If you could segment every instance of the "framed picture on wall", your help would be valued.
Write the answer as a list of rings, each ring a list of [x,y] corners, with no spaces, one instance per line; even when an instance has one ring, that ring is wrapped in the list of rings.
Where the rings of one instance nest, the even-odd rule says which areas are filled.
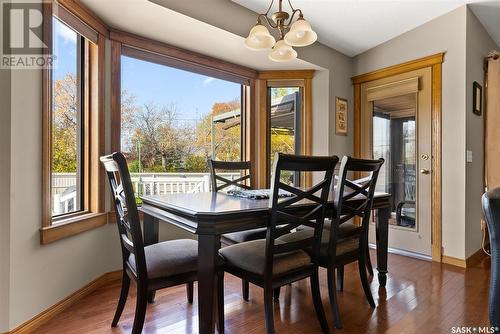
[[[475,81],[473,84],[473,113],[479,116],[483,115],[482,114],[482,87],[479,83]]]
[[[335,131],[336,135],[347,135],[348,133],[348,125],[347,121],[348,121],[347,117],[348,113],[348,101],[345,99],[338,97],[336,97],[336,102],[335,125]]]

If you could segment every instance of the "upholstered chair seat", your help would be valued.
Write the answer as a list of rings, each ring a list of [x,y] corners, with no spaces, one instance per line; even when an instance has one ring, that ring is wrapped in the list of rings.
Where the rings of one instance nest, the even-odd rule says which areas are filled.
[[[265,267],[266,257],[265,251],[266,247],[266,239],[261,239],[237,244],[222,248],[219,252],[226,262],[227,265],[243,269],[254,274],[263,275]],[[299,250],[295,250],[290,252],[278,254],[274,255],[273,268],[273,274],[278,275],[312,265],[310,256],[305,251]],[[277,245],[286,243],[277,240],[275,244]]]
[[[198,246],[197,241],[189,239],[181,239],[177,240],[170,240],[144,247],[148,279],[162,278],[168,276],[172,276],[195,271],[197,270]],[[130,266],[136,271],[135,257],[132,253],[128,259]]]
[[[267,228],[256,228],[258,229],[254,229],[238,232],[228,233],[223,235],[223,238],[228,241],[232,243],[238,243],[255,240],[261,239],[265,239],[267,230]]]
[[[338,241],[337,246],[336,252],[336,256],[341,256],[348,253],[357,251],[359,248],[359,239],[355,238],[346,238]],[[287,234],[277,239],[278,241],[283,242],[294,242],[312,237],[313,235],[313,229],[308,229],[292,233]],[[329,229],[324,228],[322,235],[320,253],[320,259],[326,259],[330,257],[328,249],[329,243]],[[304,250],[309,253],[312,251],[311,246]]]

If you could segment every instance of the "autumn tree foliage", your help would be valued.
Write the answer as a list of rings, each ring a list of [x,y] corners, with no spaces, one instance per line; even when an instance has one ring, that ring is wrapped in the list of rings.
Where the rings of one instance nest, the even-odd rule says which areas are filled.
[[[214,127],[215,157],[217,160],[232,161],[237,161],[241,159],[241,129],[239,116],[229,117],[224,123],[215,123]],[[219,115],[232,111],[240,111],[240,100],[234,100],[229,102],[215,103],[213,106],[211,112],[206,115],[197,125],[196,130],[196,144],[199,149],[198,155],[205,161],[212,156],[212,121],[213,117]],[[205,169],[208,167],[205,164]]]
[[[212,127],[211,129],[212,116],[239,109],[240,104],[237,100],[214,104],[211,111],[194,125],[184,124],[178,121],[178,113],[176,104],[160,105],[153,103],[147,103],[143,105],[138,105],[134,96],[124,90],[122,94],[122,150],[127,153],[129,167],[132,172],[146,171],[151,172],[173,172],[177,171],[198,172],[204,172],[208,171],[207,159],[211,156]],[[215,144],[217,159],[240,160],[240,134],[239,117],[230,123],[215,125]]]
[[[77,131],[78,125],[77,88],[76,77],[73,75],[67,75],[62,78],[55,81],[54,87],[53,100],[52,145],[52,166],[53,172],[77,172],[77,151],[78,147],[77,140]]]

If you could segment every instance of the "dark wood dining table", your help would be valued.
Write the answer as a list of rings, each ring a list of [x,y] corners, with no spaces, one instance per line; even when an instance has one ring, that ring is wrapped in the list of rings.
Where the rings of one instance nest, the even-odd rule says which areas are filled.
[[[221,192],[217,193],[172,194],[142,196],[143,205],[141,209],[144,215],[144,242],[146,246],[159,242],[159,221],[169,223],[198,236],[198,306],[199,334],[214,333],[215,329],[216,291],[216,277],[221,234],[240,231],[267,226],[269,211],[269,200],[264,199],[256,200],[232,196]],[[379,282],[381,286],[385,286],[387,270],[388,234],[388,223],[390,211],[390,201],[391,195],[383,193],[376,193],[374,198],[373,209],[377,211],[375,224],[376,232],[377,267]],[[298,210],[313,204],[306,201],[297,203],[294,207]]]

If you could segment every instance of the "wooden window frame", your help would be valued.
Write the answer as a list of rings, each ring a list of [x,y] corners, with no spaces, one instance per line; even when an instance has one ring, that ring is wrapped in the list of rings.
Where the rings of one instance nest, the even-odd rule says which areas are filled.
[[[44,41],[46,45],[52,46],[52,17],[55,16],[76,31],[86,39],[86,73],[84,95],[85,102],[82,112],[86,115],[83,119],[84,126],[88,133],[85,137],[82,153],[84,156],[82,170],[85,182],[82,193],[85,204],[81,211],[54,218],[52,215],[51,176],[52,149],[52,69],[44,69],[42,73],[42,178],[42,226],[40,230],[40,244],[46,244],[107,224],[107,216],[104,209],[104,173],[98,158],[104,153],[104,80],[105,40],[109,35],[107,26],[87,9],[78,2],[71,0],[60,0],[43,3],[43,10],[44,19],[43,26]],[[50,47],[44,52],[51,53]]]
[[[301,122],[300,136],[301,138],[301,155],[312,155],[312,80],[315,70],[293,70],[289,71],[279,70],[277,71],[265,71],[259,72],[259,76],[256,83],[257,87],[257,111],[254,122],[255,140],[255,149],[256,158],[251,161],[255,162],[253,167],[256,172],[257,178],[255,185],[260,188],[267,188],[270,182],[269,150],[268,136],[269,130],[269,118],[268,112],[269,108],[268,89],[274,87],[293,86],[302,88],[302,107],[300,112]],[[312,173],[301,173],[301,185],[308,188],[312,183]]]

